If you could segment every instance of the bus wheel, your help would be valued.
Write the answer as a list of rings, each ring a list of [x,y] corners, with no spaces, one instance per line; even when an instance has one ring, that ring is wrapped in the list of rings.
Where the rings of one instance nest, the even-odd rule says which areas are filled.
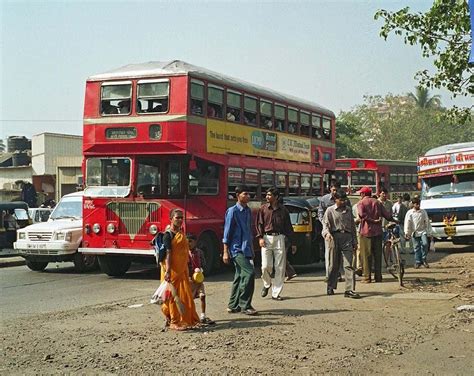
[[[42,271],[47,267],[48,263],[49,262],[41,262],[26,260],[26,264],[28,268],[34,271]]]
[[[196,246],[202,250],[205,258],[205,262],[204,275],[210,275],[215,266],[219,261],[218,243],[215,234],[208,232],[204,232],[199,238]]]
[[[98,268],[98,264],[97,257],[96,255],[84,254],[77,252],[74,254],[74,258],[73,260],[75,271],[79,273],[95,270]]]
[[[98,260],[101,271],[110,276],[116,277],[117,276],[123,276],[128,270],[131,264],[131,258],[124,256],[110,256],[104,255],[106,256],[98,256]]]

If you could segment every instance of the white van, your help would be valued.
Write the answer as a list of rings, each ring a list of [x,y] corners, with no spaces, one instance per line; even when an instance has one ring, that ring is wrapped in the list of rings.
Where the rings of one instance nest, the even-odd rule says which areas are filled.
[[[14,244],[14,248],[18,251],[19,255],[25,258],[27,266],[32,270],[37,271],[41,271],[45,269],[49,262],[73,261],[76,271],[81,272],[94,269],[98,266],[96,256],[92,255],[86,255],[76,252],[82,241],[82,202],[83,192],[76,192],[64,196],[56,206],[52,212],[47,222],[37,223],[26,227],[17,231],[17,240]]]

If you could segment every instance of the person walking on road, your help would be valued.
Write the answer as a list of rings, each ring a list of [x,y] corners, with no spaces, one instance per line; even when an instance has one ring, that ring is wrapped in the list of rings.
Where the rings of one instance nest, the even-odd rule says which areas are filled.
[[[254,315],[258,313],[252,306],[252,301],[255,285],[255,274],[253,261],[254,255],[252,247],[251,211],[247,204],[250,199],[249,189],[245,186],[237,186],[235,191],[237,199],[237,203],[233,206],[227,209],[225,217],[223,243],[224,247],[223,256],[223,263],[228,264],[233,263],[235,268],[235,275],[232,285],[231,294],[228,305],[227,312],[232,313],[241,312],[248,315]]]
[[[261,294],[262,297],[266,297],[271,286],[272,289],[272,300],[283,300],[280,295],[283,288],[285,277],[286,249],[286,239],[291,242],[293,235],[293,229],[288,211],[284,205],[280,202],[280,195],[276,187],[270,187],[266,193],[266,199],[267,203],[262,205],[257,215],[256,222],[256,234],[261,248],[262,262],[261,268],[262,272],[263,288]],[[292,252],[296,251],[296,246],[292,245]],[[274,278],[271,277],[274,271]]]
[[[171,283],[176,290],[178,296],[184,306],[184,310],[180,310],[174,298],[163,303],[161,308],[170,329],[176,330],[180,331],[190,329],[198,325],[200,321],[196,310],[190,285],[188,268],[189,250],[189,245],[185,235],[182,231],[182,227],[184,215],[182,211],[178,209],[171,209],[170,214],[171,223],[163,238],[163,242],[166,248],[166,258],[161,264],[161,279]]]
[[[319,206],[318,211],[318,220],[322,223],[325,212],[329,207],[335,205],[335,200],[334,196],[337,190],[341,188],[341,184],[335,180],[331,180],[330,185],[330,192],[322,197],[321,197]],[[331,267],[332,256],[329,251],[330,248],[326,239],[324,243],[325,249],[325,253],[324,251],[325,258],[326,278],[326,282],[329,277],[329,271]],[[347,200],[349,207],[350,205],[349,199]]]
[[[388,220],[392,220],[392,216],[384,207],[381,202],[376,199],[371,197],[372,191],[370,187],[365,186],[358,192],[363,196],[362,200],[357,204],[357,210],[360,221],[360,232],[359,245],[363,271],[362,275],[363,279],[361,282],[366,283],[372,282],[371,273],[372,259],[374,263],[375,277],[375,282],[382,282],[382,221],[382,217]]]
[[[422,265],[429,269],[429,265],[427,262],[427,255],[429,244],[429,240],[432,233],[432,229],[430,221],[426,211],[420,208],[420,198],[413,198],[412,200],[413,208],[408,211],[405,218],[404,227],[405,236],[407,240],[413,237],[415,252],[415,268],[419,268]]]
[[[330,250],[334,257],[333,262],[329,271],[329,278],[327,284],[327,295],[334,295],[334,290],[337,289],[338,275],[341,263],[343,263],[345,278],[345,291],[344,296],[350,298],[360,298],[359,294],[355,293],[355,272],[352,265],[353,257],[357,249],[357,237],[356,228],[351,208],[346,206],[347,195],[344,190],[339,189],[334,195],[335,201],[335,205],[329,207],[326,211],[323,218],[323,230],[322,234],[332,249]]]

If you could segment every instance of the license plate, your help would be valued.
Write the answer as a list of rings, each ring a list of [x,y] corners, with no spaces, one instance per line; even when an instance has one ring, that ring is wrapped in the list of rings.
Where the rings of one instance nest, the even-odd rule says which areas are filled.
[[[46,249],[46,244],[36,244],[28,243],[27,246],[28,249]]]

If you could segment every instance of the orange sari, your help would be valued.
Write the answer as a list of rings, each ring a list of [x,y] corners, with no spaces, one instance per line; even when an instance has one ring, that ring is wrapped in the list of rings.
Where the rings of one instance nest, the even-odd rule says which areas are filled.
[[[162,304],[161,310],[170,324],[170,329],[183,330],[193,327],[200,322],[195,306],[190,284],[188,267],[189,249],[188,241],[182,232],[177,232],[173,238],[171,243],[170,262],[170,281],[176,289],[177,295],[183,304],[184,308],[183,314],[180,313],[173,298]],[[164,280],[165,268],[165,262],[161,262],[161,280]]]

